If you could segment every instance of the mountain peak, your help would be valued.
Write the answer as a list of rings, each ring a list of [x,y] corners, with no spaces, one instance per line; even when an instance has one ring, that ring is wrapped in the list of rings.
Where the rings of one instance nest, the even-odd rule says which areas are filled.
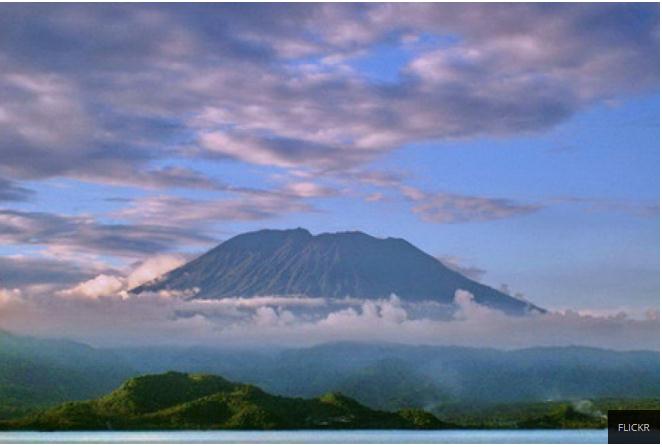
[[[241,234],[229,240],[235,239],[258,238],[264,238],[271,237],[276,238],[299,237],[312,237],[312,234],[306,229],[299,227],[292,229],[263,229],[245,233]]]
[[[378,238],[360,231],[347,231],[314,235],[302,228],[282,230],[266,229],[238,235],[224,242],[207,253],[154,281],[134,289],[133,293],[167,290],[198,290],[194,298],[211,299],[228,297],[287,296],[335,298],[387,298],[394,294],[406,301],[436,301],[447,304],[452,304],[456,290],[461,289],[472,293],[477,302],[509,313],[520,314],[532,309],[542,310],[523,301],[476,282],[446,267],[434,258],[403,239],[390,237]]]

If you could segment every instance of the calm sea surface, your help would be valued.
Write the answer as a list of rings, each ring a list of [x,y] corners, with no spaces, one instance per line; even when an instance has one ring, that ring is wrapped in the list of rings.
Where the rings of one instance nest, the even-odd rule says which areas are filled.
[[[139,431],[121,432],[117,431],[89,432],[0,432],[0,443],[188,443],[607,443],[607,430],[454,430],[432,431],[382,430],[331,430],[325,431],[303,430],[301,431]]]

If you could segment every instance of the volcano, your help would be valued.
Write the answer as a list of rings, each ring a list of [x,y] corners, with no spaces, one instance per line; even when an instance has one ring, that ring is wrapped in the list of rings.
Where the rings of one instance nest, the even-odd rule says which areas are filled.
[[[165,291],[192,291],[192,298],[215,299],[229,297],[288,296],[294,297],[355,298],[373,299],[388,298],[394,294],[404,301],[414,302],[429,301],[452,305],[456,290],[470,291],[477,303],[510,314],[525,314],[532,311],[545,312],[541,308],[474,281],[447,267],[440,261],[401,238],[378,238],[356,231],[313,235],[305,229],[298,228],[291,230],[263,230],[237,235],[188,263],[132,290],[134,294]]]

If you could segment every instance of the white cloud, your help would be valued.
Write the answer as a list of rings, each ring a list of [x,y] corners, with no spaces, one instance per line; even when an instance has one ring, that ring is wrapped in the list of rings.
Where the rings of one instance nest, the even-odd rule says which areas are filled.
[[[455,315],[458,320],[472,320],[485,319],[489,320],[490,318],[499,317],[501,313],[485,306],[483,306],[476,302],[473,295],[469,292],[464,290],[456,290],[454,297],[454,302],[457,306],[458,309]]]
[[[284,326],[291,324],[296,323],[297,319],[291,311],[280,309],[275,309],[271,307],[263,306],[257,308],[251,319],[251,323],[259,327]]]
[[[104,296],[116,295],[126,287],[126,283],[125,278],[110,275],[100,274],[94,278],[83,282],[72,288],[58,292],[58,295],[64,297],[81,297],[95,299]]]
[[[16,135],[36,146],[47,146],[51,151],[56,150],[63,156],[89,138],[89,134],[86,130],[93,126],[78,99],[78,93],[73,83],[62,76],[51,74],[39,74],[20,72],[5,72],[0,78],[0,84],[5,92],[0,110],[0,133],[7,135]],[[55,120],[63,125],[52,126]]]
[[[266,5],[247,10],[230,5],[178,6],[163,8],[134,4],[102,8],[95,5],[51,5],[43,15],[17,6],[3,6],[2,26],[11,36],[0,43],[0,62],[4,69],[0,85],[7,94],[0,108],[1,168],[22,177],[41,178],[60,175],[131,183],[149,168],[149,160],[168,158],[174,149],[172,141],[190,137],[203,149],[199,154],[229,157],[250,163],[286,167],[352,167],[414,142],[462,137],[517,134],[548,129],[590,105],[657,88],[659,75],[659,17],[655,5],[413,4],[374,4],[366,5],[345,4],[283,5],[275,10]],[[358,57],[370,56],[380,44],[399,52],[403,44],[414,55],[387,88],[373,83],[369,74],[351,64]],[[209,187],[209,181],[186,174],[148,182],[182,182],[192,187]],[[36,41],[49,41],[48,49],[31,44]],[[57,55],[66,50],[67,64]],[[306,56],[307,63],[291,59]],[[89,45],[74,45],[82,39]]]
[[[117,275],[101,274],[91,279],[67,289],[56,292],[57,296],[64,297],[97,299],[103,297],[121,296],[125,299],[127,291],[140,285],[157,278],[163,274],[178,267],[187,261],[187,257],[176,254],[160,254],[146,259],[145,261],[135,264],[130,272],[124,276]]]
[[[245,137],[241,138],[227,133],[219,132],[207,132],[200,135],[199,143],[203,147],[213,152],[256,164],[271,165],[286,167],[293,167],[295,163],[280,156],[261,144],[259,140]]]
[[[0,288],[0,312],[3,306],[6,306],[10,304],[15,304],[21,302],[23,297],[22,291],[19,289],[12,289]]]
[[[304,346],[333,341],[346,340],[373,342],[394,342],[411,344],[454,345],[512,348],[543,346],[581,345],[620,349],[659,349],[659,311],[651,311],[646,316],[635,318],[623,312],[595,315],[566,310],[520,317],[510,316],[477,304],[468,292],[456,291],[454,310],[436,302],[418,303],[405,302],[395,297],[382,300],[278,297],[232,298],[217,300],[192,299],[185,293],[126,295],[116,294],[91,300],[65,300],[37,293],[30,294],[4,291],[4,298],[0,305],[0,327],[21,333],[44,336],[68,337],[100,345],[131,344],[163,344],[165,340],[176,344],[251,345],[268,346],[273,345]],[[102,284],[96,284],[88,289],[99,292]],[[105,285],[116,285],[111,279]]]
[[[437,259],[443,264],[447,267],[471,279],[478,281],[484,276],[486,272],[485,270],[475,266],[465,264],[465,260],[461,257],[452,255],[445,255],[443,256],[438,256]]]
[[[214,306],[220,305],[221,306],[226,305],[230,307],[235,307],[239,309],[248,309],[262,307],[302,307],[306,308],[322,307],[328,305],[329,301],[324,298],[292,297],[274,297],[235,298],[222,298],[208,302]]]
[[[305,198],[316,197],[323,197],[333,195],[337,192],[332,188],[327,187],[311,182],[295,182],[289,184],[285,186],[284,191],[292,194],[296,196]]]
[[[185,256],[177,254],[160,254],[148,258],[137,266],[126,278],[127,287],[129,290],[147,282],[157,278],[166,273],[184,264],[188,260]]]

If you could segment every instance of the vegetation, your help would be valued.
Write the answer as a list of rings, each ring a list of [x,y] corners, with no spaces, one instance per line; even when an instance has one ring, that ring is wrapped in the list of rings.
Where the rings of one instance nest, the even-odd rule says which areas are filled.
[[[234,383],[217,376],[170,372],[165,374],[142,376],[127,381],[118,389],[100,399],[68,403],[18,419],[0,424],[0,428],[7,429],[69,430],[140,429],[370,429],[434,429],[450,427],[430,414],[420,410],[404,410],[398,413],[373,410],[339,393],[329,393],[315,399],[290,398],[271,395],[254,386]]]
[[[16,336],[0,330],[0,419],[16,417],[26,414],[36,408],[45,408],[65,401],[94,398],[112,390],[129,377],[136,375],[134,371],[113,354],[94,349],[86,345],[62,340],[47,340]]]
[[[71,402],[0,423],[0,429],[11,430],[31,429],[46,430],[104,430],[234,429],[433,429],[458,428],[606,428],[606,411],[618,409],[659,409],[659,399],[609,399],[488,405],[477,403],[449,403],[433,408],[432,413],[412,408],[391,412],[371,409],[340,393],[327,393],[315,399],[291,398],[269,394],[254,386],[231,382],[221,377],[212,375],[170,372],[165,374],[141,376],[129,380],[110,394],[94,400]]]
[[[592,400],[556,401],[488,405],[477,403],[463,403],[445,404],[433,409],[432,413],[450,423],[469,428],[566,428],[570,429],[587,428],[607,428],[607,414],[608,410],[631,409],[659,409],[659,398],[641,399],[604,398]]]
[[[432,408],[454,402],[487,405],[534,402],[591,400],[605,398],[642,399],[659,395],[660,362],[658,352],[631,351],[625,352],[583,347],[544,347],[507,351],[503,350],[446,346],[415,346],[391,344],[366,344],[346,342],[286,350],[277,354],[270,360],[257,360],[258,368],[228,369],[233,360],[211,362],[217,356],[204,352],[186,351],[187,364],[205,364],[205,370],[257,385],[272,393],[290,396],[313,397],[331,390],[339,391],[370,407],[388,411],[396,411],[403,407]],[[169,363],[167,369],[181,370],[182,361]]]
[[[91,406],[93,413],[140,415],[156,413],[181,405],[175,412],[187,410],[194,400],[207,399],[191,407],[199,414],[219,399],[209,399],[212,394],[225,393],[239,382],[255,385],[269,394],[311,400],[330,391],[337,391],[372,409],[396,414],[420,427],[424,418],[413,410],[402,412],[401,408],[425,408],[441,420],[462,427],[604,427],[605,419],[595,415],[614,409],[659,408],[659,391],[659,352],[621,352],[580,347],[534,348],[511,351],[456,347],[379,344],[337,343],[280,351],[214,348],[210,347],[168,347],[100,349],[64,340],[49,340],[18,336],[0,331],[0,420],[28,419],[35,412],[68,402],[98,399],[99,403]],[[128,381],[123,387],[103,398],[129,378],[142,374],[158,374],[169,370],[218,374],[232,381],[189,381],[177,376],[150,381],[144,377],[139,380],[142,395],[150,397],[142,402],[133,393],[134,381]],[[64,414],[89,411],[79,402],[59,409]],[[195,426],[195,420],[173,415],[174,420]],[[157,425],[157,416],[149,422]],[[122,393],[134,396],[123,399]]]
[[[386,359],[376,361],[363,368],[346,375],[338,375],[343,378],[333,385],[334,388],[371,407],[386,410],[395,410],[407,407],[422,407],[434,403],[446,401],[448,397],[437,383],[425,374],[419,372],[408,363],[399,359]]]

